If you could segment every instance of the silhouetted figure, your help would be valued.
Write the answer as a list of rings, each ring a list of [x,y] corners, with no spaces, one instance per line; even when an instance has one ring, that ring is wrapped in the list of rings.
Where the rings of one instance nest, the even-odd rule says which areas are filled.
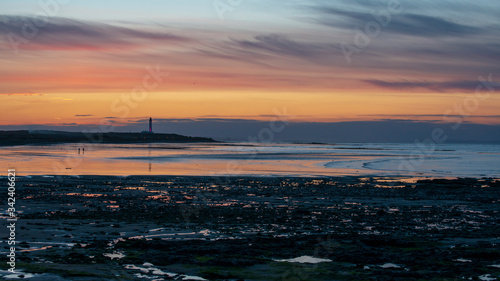
[[[83,147],[82,150],[83,155],[85,151]]]
[[[80,154],[80,148],[78,148],[78,154]]]

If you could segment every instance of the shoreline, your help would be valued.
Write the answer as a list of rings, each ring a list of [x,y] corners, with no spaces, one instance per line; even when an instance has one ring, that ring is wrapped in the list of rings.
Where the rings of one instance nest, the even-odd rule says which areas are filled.
[[[21,130],[17,131],[0,131],[0,147],[11,146],[36,145],[73,144],[71,143],[94,144],[138,144],[161,143],[219,143],[211,138],[185,136],[176,134],[154,133],[133,133],[111,132],[90,132],[86,133],[80,132],[52,131],[38,131]]]
[[[369,175],[365,174],[359,175],[285,175],[278,174],[262,175],[243,174],[225,175],[204,175],[200,176],[192,175],[156,175],[158,174],[148,175],[141,174],[135,175],[93,175],[89,174],[75,175],[36,174],[30,175],[22,175],[18,172],[16,172],[16,178],[23,179],[35,179],[39,178],[46,179],[52,179],[56,178],[61,180],[68,179],[80,179],[85,180],[91,178],[127,179],[134,178],[145,179],[150,178],[165,179],[176,178],[199,179],[225,179],[229,180],[240,179],[260,179],[264,180],[269,179],[319,179],[323,180],[342,179],[353,179],[373,181],[382,180],[380,181],[388,180],[394,182],[398,181],[408,183],[415,183],[421,180],[444,180],[449,181],[460,180],[493,180],[491,181],[500,180],[500,177],[494,176],[482,176],[478,177],[468,176],[453,176],[413,175]],[[0,179],[4,179],[9,178],[6,176],[0,175]]]
[[[51,146],[17,146],[2,150],[0,161],[12,168],[18,168],[19,175],[100,175],[104,174],[117,176],[138,175],[147,176],[151,175],[196,176],[200,175],[215,176],[247,176],[296,177],[305,176],[309,177],[334,176],[388,176],[397,177],[402,176],[436,178],[473,177],[471,178],[500,177],[498,147],[487,148],[479,145],[459,147],[442,147],[422,154],[411,145],[394,146],[390,145],[366,145],[362,147],[355,146],[345,147],[341,146],[324,148],[313,146],[302,147],[286,144],[274,144],[251,147],[247,145],[214,143],[156,143],[154,144],[98,144],[87,146],[83,144],[71,144]],[[84,148],[85,152],[78,153]]]

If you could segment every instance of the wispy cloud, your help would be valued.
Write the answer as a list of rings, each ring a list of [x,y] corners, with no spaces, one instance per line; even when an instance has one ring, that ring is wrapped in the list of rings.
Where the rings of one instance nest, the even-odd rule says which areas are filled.
[[[189,38],[168,32],[149,29],[143,27],[140,29],[95,22],[86,21],[55,17],[51,17],[45,26],[38,28],[34,37],[29,39],[29,44],[23,44],[23,48],[31,50],[83,50],[98,51],[137,48],[153,41],[160,43],[177,42],[185,42],[190,40]],[[0,33],[7,34],[15,34],[21,37],[23,28],[26,22],[31,22],[30,18],[22,16],[4,15],[0,15]],[[2,36],[4,47],[10,47],[6,36]]]
[[[479,33],[482,29],[477,27],[450,21],[439,17],[420,14],[406,13],[394,14],[390,16],[388,24],[384,28],[384,32],[391,33],[395,33],[403,35],[431,37],[446,37],[472,35]],[[342,9],[330,6],[320,6],[312,8],[320,15],[316,21],[317,23],[332,27],[351,28],[355,26],[363,27],[368,22],[376,20],[371,12],[342,10]]]
[[[377,86],[386,88],[399,89],[426,89],[434,91],[445,92],[451,90],[461,90],[470,91],[473,93],[480,83],[479,81],[466,81],[462,80],[452,81],[443,81],[439,82],[427,81],[394,81],[372,80],[364,80],[368,83]],[[500,83],[496,82],[483,82],[484,86],[493,88],[500,87]]]
[[[111,23],[53,17],[29,43],[20,46],[27,51],[15,57],[7,52],[0,53],[0,58],[10,63],[8,67],[0,67],[2,93],[20,93],[30,90],[43,93],[84,92],[116,92],[129,91],[144,75],[144,66],[158,64],[171,73],[168,83],[159,86],[156,91],[246,90],[289,91],[302,92],[356,90],[377,91],[381,88],[397,91],[401,89],[422,89],[433,92],[474,89],[478,83],[472,80],[479,75],[500,72],[500,67],[491,61],[500,60],[500,22],[496,26],[477,21],[467,21],[465,16],[449,17],[443,12],[431,11],[419,2],[407,6],[408,1],[401,1],[405,6],[403,13],[392,15],[390,24],[382,29],[381,38],[373,38],[371,44],[348,65],[340,48],[342,41],[351,42],[354,37],[353,26],[363,27],[366,22],[374,20],[371,13],[387,6],[387,1],[341,1],[293,1],[302,18],[289,17],[299,21],[296,26],[274,26],[268,30],[246,23],[237,22],[233,25],[207,25],[197,22],[180,22],[176,24],[147,24],[131,20]],[[10,44],[4,35],[10,32],[20,33],[25,16],[0,16],[0,47],[8,48]],[[475,16],[481,9],[461,3],[457,6],[473,10]],[[454,6],[453,13],[467,14]],[[31,62],[34,67],[26,68]]]
[[[334,44],[322,44],[310,42],[300,42],[292,40],[283,35],[275,34],[270,34],[266,35],[257,35],[251,40],[232,40],[232,42],[242,50],[251,50],[266,54],[292,56],[302,58],[308,58],[319,57],[326,54],[334,55],[337,48]]]

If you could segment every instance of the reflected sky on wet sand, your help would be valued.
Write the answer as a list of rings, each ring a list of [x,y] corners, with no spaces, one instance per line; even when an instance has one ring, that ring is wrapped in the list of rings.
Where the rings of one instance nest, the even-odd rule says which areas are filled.
[[[19,175],[183,175],[210,176],[303,176],[376,175],[380,176],[399,175],[445,177],[465,176],[478,177],[486,176],[491,177],[500,176],[500,145],[453,144],[439,145],[434,148],[423,149],[414,144],[337,144],[333,145],[317,144],[262,144],[233,143],[229,144],[119,144],[70,144],[43,146],[17,146],[0,150],[0,163],[16,170]]]

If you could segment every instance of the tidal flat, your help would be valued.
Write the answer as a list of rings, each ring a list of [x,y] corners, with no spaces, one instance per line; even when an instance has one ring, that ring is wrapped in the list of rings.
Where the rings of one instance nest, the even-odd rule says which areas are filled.
[[[16,231],[17,273],[6,272],[7,264],[1,263],[0,277],[39,280],[294,280],[497,280],[500,276],[500,180],[492,178],[425,179],[397,177],[257,177],[109,176],[35,176],[17,178],[16,208],[19,212]],[[2,257],[8,252],[7,229],[1,228]],[[4,219],[7,210],[2,208]]]

